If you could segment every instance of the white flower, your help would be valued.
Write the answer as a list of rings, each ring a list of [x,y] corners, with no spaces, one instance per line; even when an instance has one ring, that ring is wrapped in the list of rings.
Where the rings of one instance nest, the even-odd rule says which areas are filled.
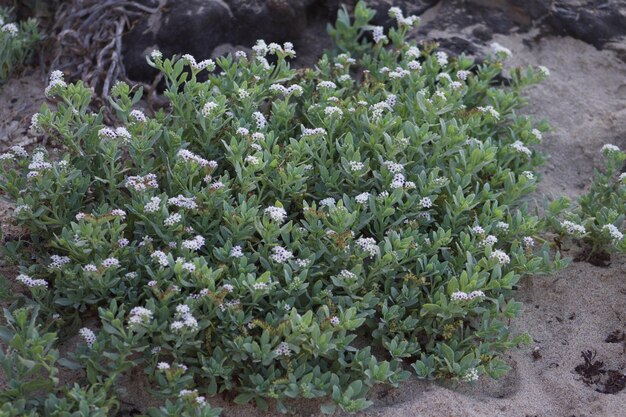
[[[476,109],[483,113],[489,113],[494,119],[499,120],[500,116],[499,112],[494,109],[493,106],[480,106]]]
[[[504,265],[510,263],[510,258],[506,253],[501,250],[494,250],[491,254],[491,258],[493,259],[497,259],[499,264]]]
[[[507,48],[503,46],[496,42],[495,42],[490,45],[494,54],[498,55],[504,58],[508,58],[512,56],[512,52]]]
[[[517,140],[513,144],[509,145],[517,152],[522,153],[528,157],[532,157],[532,151],[524,145],[521,141]]]
[[[390,185],[390,187],[394,189],[403,187],[405,183],[405,178],[403,174],[399,173],[398,173],[396,174],[395,174],[393,179]]]
[[[356,202],[360,204],[365,204],[369,201],[370,193],[368,192],[363,192],[355,197]]]
[[[278,263],[283,263],[287,261],[292,258],[293,258],[293,253],[280,246],[276,246],[272,248],[272,255],[269,257],[273,260]]]
[[[158,188],[157,176],[154,174],[148,174],[144,176],[131,176],[126,178],[126,188],[130,189],[134,189],[136,191],[144,191],[149,188]]]
[[[197,70],[201,70],[206,69],[209,71],[213,71],[215,68],[215,64],[213,60],[209,59],[204,60],[196,63],[196,59],[190,54],[186,54],[182,56],[182,59],[186,61],[193,69]]]
[[[198,207],[196,201],[196,197],[184,197],[183,195],[179,195],[168,199],[168,204],[173,205],[180,208],[192,209],[196,209]]]
[[[352,171],[359,171],[363,169],[364,168],[364,164],[362,162],[358,161],[350,161],[349,163],[351,172]]]
[[[336,200],[333,198],[331,196],[320,201],[320,206],[333,207],[336,205]]]
[[[339,108],[335,106],[327,106],[324,110],[325,115],[330,117],[335,116],[339,118],[343,117],[343,111]]]
[[[442,51],[438,51],[435,55],[437,61],[440,66],[443,67],[447,65],[448,63],[448,57],[447,53]]]
[[[498,242],[498,239],[493,235],[487,235],[483,240],[479,242],[479,246],[485,246],[490,245],[492,246]]]
[[[164,221],[164,225],[167,226],[172,226],[178,223],[182,220],[182,218],[181,214],[177,213],[174,213],[166,218]]]
[[[258,165],[260,162],[259,158],[258,158],[254,156],[250,155],[245,158],[245,162],[246,162],[251,165]]]
[[[312,129],[308,128],[304,128],[302,134],[304,136],[311,136],[324,135],[326,134],[326,130],[322,128],[314,128]]]
[[[376,241],[372,238],[367,238],[361,237],[356,240],[356,244],[364,251],[369,253],[370,257],[374,257],[378,252],[379,249]]]
[[[153,213],[159,210],[161,201],[162,200],[158,197],[151,197],[150,202],[145,205],[144,208],[144,212],[147,213]]]
[[[422,208],[431,208],[432,206],[432,202],[430,198],[428,197],[423,197],[420,201],[419,203]]]
[[[582,225],[577,224],[568,220],[564,220],[563,222],[562,220],[561,226],[566,230],[568,234],[579,237],[585,234],[586,230],[584,226]]]
[[[269,215],[270,219],[280,224],[284,222],[285,218],[287,217],[287,213],[282,207],[270,206],[264,210],[265,213]]]
[[[205,242],[205,240],[202,236],[198,235],[194,238],[189,240],[185,240],[181,243],[183,248],[196,251],[200,249],[204,246]]]
[[[548,68],[544,66],[538,66],[538,69],[542,76],[547,77],[550,75],[550,72]]]
[[[33,279],[27,275],[25,274],[21,274],[16,277],[16,280],[20,282],[30,288],[35,287],[46,287],[48,286],[48,282],[42,279]]]
[[[501,221],[497,223],[495,227],[502,230],[507,231],[509,230],[509,224]]]
[[[208,117],[219,107],[218,104],[212,101],[208,101],[203,107],[201,111],[202,116],[206,118]]]
[[[88,328],[81,328],[79,331],[79,335],[84,339],[88,347],[91,348],[95,342],[96,341],[96,337],[93,331]]]
[[[542,139],[542,132],[535,128],[531,130],[531,134],[539,141],[543,140]]]
[[[132,110],[129,115],[129,118],[137,122],[144,123],[148,120],[147,119],[145,115],[142,111],[138,110]]]
[[[620,148],[614,145],[610,144],[605,144],[601,149],[601,150],[603,154],[608,155],[612,153],[615,153],[620,152]]]
[[[255,121],[258,130],[262,129],[266,126],[267,122],[267,121],[263,114],[257,111],[253,113],[253,117]]]
[[[9,33],[11,37],[16,37],[19,31],[19,30],[16,24],[12,23],[9,23],[2,26],[2,32],[7,33]]]
[[[522,240],[524,247],[529,248],[533,247],[535,244],[534,239],[531,237],[527,237],[529,236],[525,237]]]
[[[228,293],[232,293],[234,290],[234,289],[233,285],[229,284],[225,284],[222,286]]]
[[[87,264],[83,266],[83,271],[88,272],[96,272],[97,270],[97,269],[96,265],[92,264]]]
[[[617,227],[612,224],[607,224],[602,227],[602,231],[608,231],[611,237],[614,241],[621,241],[624,237]]]
[[[116,267],[118,267],[120,264],[119,260],[113,256],[102,261],[101,266],[105,268]]]
[[[336,89],[336,87],[337,87],[335,83],[331,81],[322,81],[317,85],[317,89]]]
[[[384,165],[390,172],[395,174],[396,173],[402,172],[404,170],[404,166],[402,164],[391,162],[393,161],[386,161],[385,160]]]
[[[461,80],[465,81],[467,78],[471,73],[470,71],[464,70],[458,70],[456,74],[458,79]]]
[[[164,362],[159,362],[157,365],[157,369],[162,370],[166,370],[170,369],[170,365],[168,363]]]
[[[291,355],[291,350],[287,342],[281,342],[279,346],[275,349],[275,354],[278,356],[287,356],[287,357]]]
[[[373,34],[372,35],[375,43],[377,43],[382,42],[387,40],[387,36],[384,35],[384,30],[383,26],[374,26],[372,29]]]
[[[471,368],[464,373],[462,377],[462,381],[468,383],[477,381],[479,378],[479,374],[476,368]]]
[[[160,51],[155,49],[150,52],[150,56],[154,62],[162,59],[163,56],[161,52]]]
[[[485,233],[484,229],[480,226],[475,226],[470,230],[475,234],[481,235]]]
[[[248,129],[244,127],[241,127],[236,130],[237,134],[241,136],[247,136],[249,134],[249,130]]]
[[[235,258],[239,258],[243,256],[242,247],[238,245],[231,248],[229,255],[229,256]]]
[[[153,316],[153,312],[148,309],[143,307],[137,306],[130,311],[130,315],[128,321],[130,327],[137,324],[145,324],[152,320]]]
[[[340,319],[336,316],[334,316],[329,319],[331,325],[336,326],[340,324]]]

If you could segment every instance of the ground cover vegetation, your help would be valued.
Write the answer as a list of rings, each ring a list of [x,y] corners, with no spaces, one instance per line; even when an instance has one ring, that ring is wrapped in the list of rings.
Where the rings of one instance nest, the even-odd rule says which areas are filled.
[[[450,57],[433,43],[407,41],[407,33],[420,20],[392,7],[397,25],[386,32],[369,24],[374,12],[360,2],[351,19],[345,10],[329,30],[336,49],[322,57],[315,68],[295,71],[287,63],[295,54],[293,45],[257,42],[251,55],[241,51],[212,61],[187,55],[169,58],[154,50],[146,61],[164,75],[169,106],[151,114],[138,108],[143,91],[120,81],[111,88],[109,106],[93,112],[92,91],[81,82],[67,83],[62,72],[53,70],[45,94],[50,100],[32,120],[32,131],[63,147],[55,156],[42,147],[30,152],[16,145],[0,157],[0,189],[15,205],[15,223],[28,232],[4,245],[3,256],[21,268],[15,279],[31,291],[5,311],[0,361],[8,380],[0,416],[114,416],[120,405],[115,389],[123,375],[139,368],[151,383],[152,395],[165,399],[164,406],[148,410],[150,416],[217,416],[221,411],[208,405],[211,396],[226,392],[238,403],[254,402],[261,410],[293,411],[292,398],[320,398],[322,412],[357,411],[372,405],[366,394],[374,384],[396,385],[412,377],[470,382],[482,377],[500,377],[509,369],[500,354],[530,339],[509,327],[522,308],[512,291],[523,274],[548,274],[567,265],[555,249],[568,236],[588,243],[592,252],[623,251],[624,175],[617,175],[625,154],[611,144],[606,146],[607,170],[597,176],[591,192],[573,209],[565,199],[546,203],[542,216],[527,208],[544,158],[535,148],[549,127],[517,112],[526,104],[521,91],[549,75],[547,68],[503,68],[510,51],[497,44],[481,64],[465,56]],[[84,380],[70,387],[59,382],[59,365],[84,372]],[[78,334],[82,341],[66,358],[59,355],[58,342]]]

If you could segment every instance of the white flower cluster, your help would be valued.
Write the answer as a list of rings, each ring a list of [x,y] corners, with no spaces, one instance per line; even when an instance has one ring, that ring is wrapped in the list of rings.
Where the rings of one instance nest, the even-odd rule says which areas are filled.
[[[565,220],[561,222],[561,226],[565,229],[567,233],[574,236],[579,236],[577,237],[584,235],[586,232],[585,226],[577,224],[568,220]]]
[[[206,118],[210,116],[213,112],[219,108],[219,106],[216,102],[212,101],[208,101],[210,102],[205,103],[201,111],[202,116]]]
[[[332,316],[329,321],[331,325],[336,326],[340,324],[340,320],[339,317],[335,316]]]
[[[405,18],[401,9],[397,7],[391,7],[389,10],[389,16],[396,19],[398,27],[412,27],[415,23],[420,21],[420,18],[414,15],[409,16]]]
[[[275,350],[275,354],[278,356],[285,356],[289,357],[291,354],[291,350],[287,342],[281,342],[277,348]]]
[[[522,243],[525,248],[530,248],[534,247],[535,243],[534,239],[532,237],[527,236],[522,238]]]
[[[20,282],[30,288],[35,287],[46,287],[48,286],[48,282],[46,280],[42,279],[33,279],[27,275],[25,274],[21,274],[16,277],[16,280]]]
[[[193,69],[198,70],[202,70],[207,69],[207,71],[213,71],[215,68],[215,64],[213,60],[209,59],[204,60],[199,62],[196,61],[195,57],[189,54],[182,55],[182,59],[188,63]]]
[[[509,264],[510,262],[510,258],[504,251],[500,250],[494,250],[491,254],[491,258],[493,259],[497,259],[499,264],[504,265]]]
[[[93,331],[88,328],[82,328],[79,330],[79,334],[83,339],[86,343],[89,348],[93,347],[93,345],[96,341],[96,337]]]
[[[271,92],[275,93],[279,93],[287,96],[292,94],[298,97],[303,94],[303,88],[299,85],[295,84],[288,87],[284,87],[283,85],[279,84],[272,84],[269,88]]]
[[[13,23],[8,23],[3,25],[1,31],[5,33],[7,33],[12,37],[16,37],[18,34],[19,30],[17,25]]]
[[[360,204],[366,204],[369,200],[371,194],[368,192],[363,192],[355,197],[356,202]]]
[[[446,66],[448,63],[448,55],[446,52],[442,51],[439,51],[435,53],[435,56],[438,64],[442,67]]]
[[[52,255],[51,258],[51,263],[48,267],[54,269],[59,269],[70,262],[70,258],[66,256]]]
[[[197,391],[195,388],[194,390],[182,389],[179,394],[179,398],[186,399],[194,402],[198,405],[201,406],[205,406],[206,404],[206,398],[203,396],[199,396]]]
[[[182,243],[182,247],[186,249],[193,250],[195,251],[200,250],[205,243],[205,241],[204,237],[198,235],[192,239],[188,240],[184,240]]]
[[[117,267],[120,266],[120,263],[118,259],[114,257],[109,257],[111,258],[104,259],[101,264],[102,267],[105,268]]]
[[[541,141],[542,139],[542,132],[535,128],[531,130],[531,135],[535,137],[538,141]]]
[[[144,123],[148,120],[147,119],[145,115],[142,111],[138,110],[132,110],[129,115],[129,118],[133,121]]]
[[[336,205],[336,201],[334,198],[330,197],[323,199],[320,202],[320,206],[324,207],[333,207]]]
[[[495,227],[504,231],[508,231],[510,226],[509,225],[508,223],[500,221],[495,226]]]
[[[323,89],[336,89],[337,87],[335,83],[331,81],[322,81],[317,84],[317,88],[318,90]]]
[[[272,248],[272,252],[271,259],[278,263],[284,263],[289,260],[293,258],[293,253],[284,248],[280,246],[276,246]]]
[[[499,120],[500,117],[500,113],[491,106],[481,106],[477,107],[477,110],[483,113],[489,113],[494,119]]]
[[[147,213],[153,213],[159,210],[161,201],[160,197],[155,196],[150,198],[150,202],[145,205],[144,208],[144,212]]]
[[[468,293],[461,291],[457,291],[452,294],[451,295],[451,300],[456,301],[463,301],[472,300],[476,298],[481,298],[485,297],[485,295],[483,291],[477,290],[478,291],[473,291],[469,293]]]
[[[186,329],[193,331],[198,330],[198,323],[194,316],[191,313],[189,306],[185,304],[179,304],[176,308],[176,316],[177,320],[171,323],[170,328],[174,331],[180,331]]]
[[[185,197],[182,195],[177,195],[179,196],[168,198],[168,204],[181,208],[192,209],[196,209],[198,206],[196,202],[196,197]]]
[[[378,252],[379,249],[376,240],[373,238],[369,238],[361,237],[356,240],[356,244],[364,251],[368,253],[369,253],[370,257],[374,257]]]
[[[326,130],[322,128],[303,128],[302,135],[303,136],[311,136],[326,135]]]
[[[243,257],[243,254],[242,247],[238,245],[231,248],[229,255],[230,257],[237,258]]]
[[[405,77],[410,75],[410,71],[407,70],[401,67],[396,67],[396,69],[392,71],[389,72],[388,75],[391,79],[401,79]]]
[[[334,117],[340,118],[343,116],[343,112],[339,107],[333,106],[329,106],[325,107],[324,112],[326,116],[331,117],[336,116]]]
[[[138,306],[133,308],[130,312],[130,316],[128,320],[129,326],[133,327],[132,326],[140,324],[145,324],[152,320],[153,316],[153,312],[149,309],[142,307]]]
[[[494,42],[490,45],[494,54],[502,56],[505,58],[508,58],[512,56],[512,54],[511,50],[507,48],[496,42]]]
[[[125,186],[129,189],[133,189],[136,191],[144,191],[150,188],[158,188],[157,176],[151,173],[144,176],[131,176],[126,178]]]
[[[160,251],[155,251],[151,254],[151,258],[156,259],[157,263],[158,263],[163,267],[167,267],[169,264],[167,257],[167,256],[164,252]]]
[[[181,214],[177,213],[174,213],[166,218],[163,223],[164,223],[164,225],[169,227],[179,223],[181,222],[182,218]]]
[[[538,69],[542,76],[546,77],[550,76],[550,71],[547,67],[543,66],[538,66]]]
[[[67,87],[67,83],[64,80],[64,75],[62,71],[56,70],[51,72],[49,79],[49,83],[44,92],[47,97],[51,97],[55,95],[54,92],[57,88],[63,88]]]
[[[624,237],[617,227],[612,224],[607,224],[602,227],[602,231],[608,231],[609,234],[614,241],[621,241]]]
[[[607,155],[620,152],[620,148],[612,144],[606,144],[602,146],[601,151],[603,154]]]
[[[210,161],[203,158],[185,149],[181,149],[177,154],[178,158],[182,158],[181,159],[186,162],[195,163],[203,167],[209,167],[213,169],[217,168],[217,162],[212,160]]]
[[[383,164],[390,172],[395,174],[396,173],[402,172],[404,170],[404,166],[402,164],[391,162],[393,161],[385,161]]]
[[[385,41],[388,39],[386,35],[384,35],[384,30],[383,26],[374,26],[372,29],[372,34],[374,42],[377,43]]]
[[[271,206],[267,208],[263,211],[270,217],[270,219],[280,224],[284,222],[286,217],[287,217],[287,212],[281,207]]]
[[[11,152],[0,154],[0,160],[11,160],[15,159],[16,156],[21,157],[25,157],[29,156],[25,149],[21,146],[13,146],[10,148]]]
[[[461,80],[465,81],[471,73],[470,71],[464,70],[458,70],[456,74],[458,79]]]
[[[495,245],[498,241],[498,239],[493,235],[489,235],[479,242],[479,246],[485,246],[489,245],[491,246]]]
[[[255,121],[257,128],[257,129],[261,130],[262,129],[266,126],[267,122],[266,118],[265,117],[262,113],[257,111],[253,113],[253,117]]]
[[[478,380],[479,378],[479,374],[477,369],[475,368],[471,368],[464,373],[462,377],[462,381],[468,383],[474,382]]]
[[[515,151],[523,154],[530,158],[532,155],[532,151],[524,145],[521,141],[518,140],[516,141],[510,145]]]
[[[43,152],[37,152],[32,155],[31,162],[28,166],[28,170],[32,170],[27,174],[27,178],[32,178],[36,177],[40,175],[40,171],[52,168],[52,165],[49,163],[44,161],[45,156]]]
[[[423,197],[420,201],[420,203],[419,203],[422,208],[431,208],[432,206],[432,202],[430,198],[428,197]]]
[[[126,212],[124,210],[120,209],[115,209],[111,211],[110,214],[115,217],[119,217],[122,221],[125,220],[126,216]]]

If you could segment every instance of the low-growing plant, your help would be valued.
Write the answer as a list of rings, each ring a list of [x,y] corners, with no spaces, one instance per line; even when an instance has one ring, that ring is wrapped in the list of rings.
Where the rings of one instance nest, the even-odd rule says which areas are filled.
[[[236,403],[254,402],[263,410],[272,402],[278,411],[287,412],[293,398],[328,398],[321,411],[332,413],[337,405],[351,413],[369,406],[368,388],[379,383],[395,385],[411,376],[471,382],[483,375],[499,377],[509,368],[499,355],[528,338],[514,333],[507,323],[521,311],[511,292],[522,275],[552,272],[565,264],[557,254],[551,261],[549,244],[539,244],[543,220],[529,214],[523,199],[536,188],[535,167],[544,160],[533,148],[547,127],[515,112],[525,103],[520,90],[546,77],[546,69],[514,69],[508,88],[495,82],[510,51],[498,46],[482,64],[405,40],[407,30],[419,20],[390,9],[399,26],[385,34],[383,28],[367,26],[373,13],[360,5],[367,18],[353,25],[345,16],[334,37],[347,45],[362,45],[358,60],[347,53],[323,56],[315,68],[297,72],[288,66],[294,46],[258,41],[250,58],[243,52],[200,62],[188,55],[167,59],[154,50],[147,62],[164,74],[170,106],[149,117],[137,108],[142,91],[120,82],[111,90],[111,107],[117,114],[116,126],[104,125],[103,111],[90,111],[91,91],[80,82],[68,85],[59,71],[53,72],[46,93],[55,106],[44,105],[31,127],[65,148],[62,155],[52,158],[43,147],[29,154],[18,146],[1,156],[0,189],[16,204],[15,221],[29,231],[30,239],[13,242],[4,248],[22,265],[17,280],[28,286],[45,315],[59,314],[59,323],[98,320],[101,326],[80,329],[86,343],[76,351],[76,361],[84,367],[91,384],[107,384],[108,378],[141,366],[152,381],[155,395],[174,398],[151,415],[218,415],[204,399],[227,391]],[[374,43],[358,37],[366,27],[373,30]]]
[[[602,171],[594,169],[594,175],[588,192],[579,197],[574,204],[568,199],[564,197],[551,202],[548,207],[550,215],[547,217],[552,228],[558,232],[560,242],[570,239],[579,241],[584,252],[577,259],[588,261],[600,265],[606,265],[611,253],[626,253],[626,239],[621,231],[626,214],[626,173],[622,171],[626,157],[626,152],[620,150],[616,145],[607,144],[602,147],[601,151],[604,157],[604,166]]]
[[[34,19],[28,19],[17,24],[9,21],[10,11],[0,7],[0,85],[6,81],[11,73],[23,66],[32,56],[37,44],[41,39],[41,35],[37,28],[37,21]]]

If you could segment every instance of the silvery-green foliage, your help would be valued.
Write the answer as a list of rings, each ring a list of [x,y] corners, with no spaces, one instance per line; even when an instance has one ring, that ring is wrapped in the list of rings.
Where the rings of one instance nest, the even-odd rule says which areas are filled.
[[[315,68],[295,72],[286,61],[295,55],[292,45],[257,42],[252,57],[243,52],[200,62],[190,56],[166,59],[155,50],[147,62],[165,75],[168,106],[151,116],[137,109],[142,90],[119,82],[111,93],[111,107],[118,117],[114,125],[105,125],[103,112],[90,112],[91,93],[81,82],[66,85],[61,72],[53,73],[47,95],[56,102],[33,118],[33,128],[65,148],[63,155],[53,158],[42,148],[30,154],[17,148],[2,156],[1,189],[16,202],[16,222],[29,230],[31,239],[8,244],[6,250],[21,263],[21,282],[29,286],[35,299],[67,321],[98,315],[102,327],[81,330],[86,343],[76,357],[94,382],[103,375],[143,366],[159,394],[173,399],[153,415],[175,415],[186,404],[195,413],[205,409],[204,399],[225,391],[236,394],[235,403],[254,401],[263,410],[271,400],[278,411],[288,411],[291,398],[328,398],[321,410],[331,413],[337,405],[350,412],[368,407],[367,388],[379,383],[395,385],[411,376],[472,381],[483,375],[499,377],[508,369],[499,354],[526,339],[511,333],[508,323],[521,309],[510,293],[522,275],[548,273],[564,265],[558,255],[550,261],[548,244],[540,244],[542,220],[529,214],[522,200],[537,186],[535,168],[544,158],[534,149],[545,126],[515,112],[524,103],[520,89],[544,78],[545,71],[513,69],[509,88],[497,83],[507,52],[499,48],[480,65],[463,56],[451,58],[431,45],[419,47],[404,37],[416,20],[393,11],[399,26],[388,32],[366,25],[373,14],[361,5],[356,29],[345,15],[332,34],[341,47],[359,45],[357,54],[324,55]],[[357,36],[373,29],[375,44]]]
[[[5,82],[12,72],[26,63],[33,53],[36,45],[41,40],[41,35],[37,28],[37,21],[34,19],[30,19],[17,23],[11,21],[9,10],[0,7],[0,85]]]

